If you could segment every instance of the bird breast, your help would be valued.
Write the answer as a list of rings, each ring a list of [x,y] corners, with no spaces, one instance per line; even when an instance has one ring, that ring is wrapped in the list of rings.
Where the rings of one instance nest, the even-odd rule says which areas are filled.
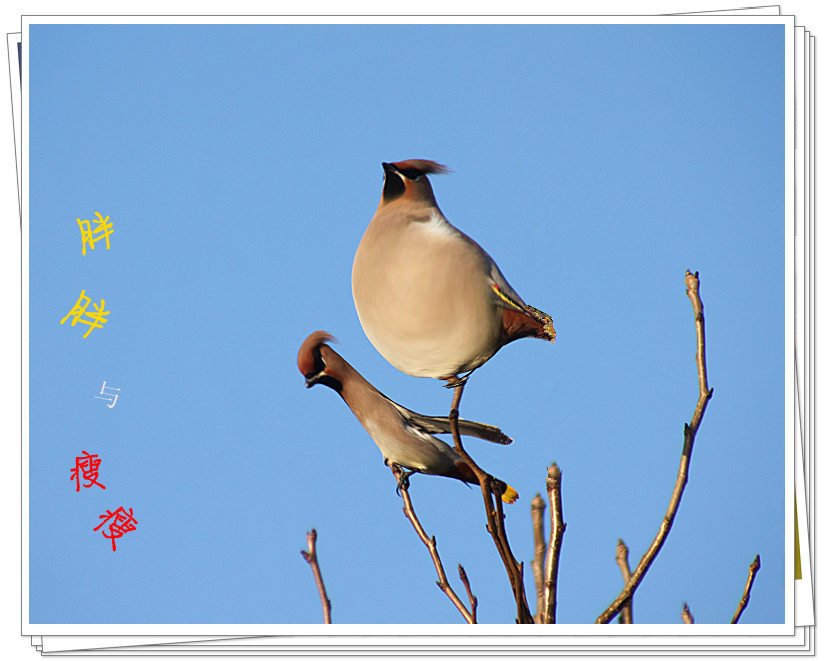
[[[432,212],[427,220],[405,220],[387,214],[374,218],[364,234],[355,256],[352,277],[353,294],[357,312],[365,334],[379,352],[395,367],[414,376],[444,378],[475,368],[492,356],[501,345],[502,311],[493,301],[490,288],[490,268],[485,254],[436,212]]]

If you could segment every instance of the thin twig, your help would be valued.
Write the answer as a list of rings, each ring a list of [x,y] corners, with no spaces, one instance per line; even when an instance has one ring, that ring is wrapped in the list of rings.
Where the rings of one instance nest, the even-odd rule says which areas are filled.
[[[566,526],[563,520],[561,494],[561,486],[562,472],[555,462],[547,470],[546,486],[550,505],[550,537],[545,564],[544,587],[544,593],[545,611],[543,617],[543,622],[551,624],[556,623],[558,571],[562,539]]]
[[[532,519],[535,553],[532,565],[537,594],[537,605],[534,620],[537,624],[543,623],[544,611],[544,564],[546,548],[544,525],[544,513],[546,505],[540,494],[536,494],[531,503],[531,515]]]
[[[683,606],[681,613],[681,618],[685,624],[694,624],[695,622],[694,618],[687,604],[684,601]]]
[[[616,560],[623,578],[624,584],[627,585],[631,577],[631,573],[628,561],[628,548],[622,539],[619,539],[616,550]],[[632,599],[628,599],[626,603],[623,607],[619,615],[619,620],[620,624],[633,624]]]
[[[698,373],[699,393],[698,401],[690,424],[684,425],[684,443],[676,483],[665,515],[657,534],[646,552],[641,559],[629,582],[612,603],[597,619],[595,623],[609,623],[626,602],[634,593],[662,546],[672,526],[687,481],[690,460],[695,438],[708,402],[714,390],[708,388],[706,365],[705,340],[705,327],[703,306],[699,293],[699,274],[686,271],[685,280],[687,288],[686,292],[692,304],[694,315],[697,340],[696,360]]]
[[[310,565],[315,579],[323,610],[324,624],[331,624],[331,603],[327,595],[317,558],[316,548],[317,532],[314,528],[306,534],[308,551],[301,550],[301,554],[305,561]]]
[[[404,502],[403,511],[421,540],[428,549],[437,572],[438,580],[436,584],[441,589],[460,612],[463,618],[469,623],[476,623],[475,612],[476,608],[475,597],[472,597],[472,613],[467,608],[449,584],[440,557],[436,548],[436,541],[435,536],[431,538],[425,532],[414,511],[407,487],[401,480],[402,470],[394,464],[390,466],[396,479]]]
[[[471,612],[473,623],[477,623],[477,610],[478,600],[475,595],[473,595],[469,580],[465,570],[461,564],[459,564],[458,569],[459,575],[468,595],[469,601],[471,605]]]
[[[743,595],[739,603],[731,623],[734,624],[738,623],[741,615],[749,602],[751,590],[757,573],[761,566],[760,557],[758,553],[749,568],[749,573]]]
[[[514,576],[514,595],[520,608],[519,617],[527,618],[524,624],[533,624],[533,618],[527,601],[524,584],[523,563],[517,562],[509,545],[505,523],[505,517],[502,496],[502,488],[504,483],[489,476],[490,480],[489,484],[494,497],[497,534],[500,538],[502,546],[507,552]]]
[[[504,518],[499,483],[479,467],[464,449],[458,429],[459,405],[464,388],[464,382],[454,387],[454,395],[449,418],[454,442],[454,448],[471,469],[479,482],[482,492],[487,519],[487,529],[493,539],[505,567],[517,607],[517,615],[516,622],[522,624],[533,624],[533,619],[526,599],[521,563],[517,563],[508,543],[504,525]],[[495,509],[492,494],[492,479],[497,493],[498,512]]]

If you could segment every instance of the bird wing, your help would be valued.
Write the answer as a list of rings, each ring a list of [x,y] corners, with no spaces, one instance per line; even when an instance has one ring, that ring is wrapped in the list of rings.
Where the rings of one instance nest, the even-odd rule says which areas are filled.
[[[531,335],[554,342],[556,335],[551,316],[544,312],[525,303],[519,295],[508,282],[496,263],[493,259],[477,242],[457,228],[452,225],[440,214],[446,225],[468,244],[474,247],[487,264],[491,293],[495,304],[511,311],[506,325],[509,329],[508,334],[508,341]]]
[[[408,424],[423,432],[431,434],[448,434],[452,432],[449,418],[441,416],[428,416],[414,412],[386,398],[389,403],[394,407]],[[505,434],[497,427],[482,423],[467,420],[459,419],[458,424],[460,434],[471,436],[499,444],[506,445],[513,443],[512,439]]]
[[[521,312],[525,312],[528,306],[507,281],[501,271],[493,260],[488,255],[490,270],[491,286],[496,296],[498,304]]]

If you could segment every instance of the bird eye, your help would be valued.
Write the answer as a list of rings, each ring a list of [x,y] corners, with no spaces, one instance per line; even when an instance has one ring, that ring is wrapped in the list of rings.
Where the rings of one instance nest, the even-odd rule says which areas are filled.
[[[321,344],[315,348],[313,352],[314,362],[314,368],[313,374],[318,374],[325,369],[326,365],[321,354]]]
[[[397,170],[406,178],[413,181],[417,180],[422,173],[422,171],[418,169],[410,167],[412,168],[407,168]]]

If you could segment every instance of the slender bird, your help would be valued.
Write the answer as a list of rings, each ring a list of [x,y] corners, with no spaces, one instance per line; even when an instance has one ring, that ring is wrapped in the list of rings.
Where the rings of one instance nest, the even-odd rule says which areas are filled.
[[[377,210],[362,238],[355,255],[352,272],[352,291],[356,309],[365,334],[380,354],[398,369],[413,376],[445,379],[452,386],[462,382],[458,375],[471,372],[491,358],[503,346],[522,337],[534,337],[554,342],[555,332],[551,317],[525,303],[510,285],[492,258],[473,240],[448,222],[437,204],[427,175],[448,172],[445,167],[429,160],[414,159],[393,163],[382,163],[385,172],[382,196]]]
[[[473,471],[454,449],[433,435],[439,433],[452,433],[449,418],[427,416],[412,411],[392,401],[372,385],[327,343],[336,340],[325,331],[316,331],[306,338],[299,349],[297,363],[308,388],[318,383],[328,386],[339,394],[382,452],[386,465],[394,464],[403,470],[403,477],[398,486],[406,486],[410,474],[419,473],[449,477],[471,484],[479,483]],[[460,419],[458,423],[459,433],[506,445],[513,441],[498,428],[486,424]],[[501,483],[504,488],[502,498],[504,502],[513,503],[519,496],[511,486]]]

